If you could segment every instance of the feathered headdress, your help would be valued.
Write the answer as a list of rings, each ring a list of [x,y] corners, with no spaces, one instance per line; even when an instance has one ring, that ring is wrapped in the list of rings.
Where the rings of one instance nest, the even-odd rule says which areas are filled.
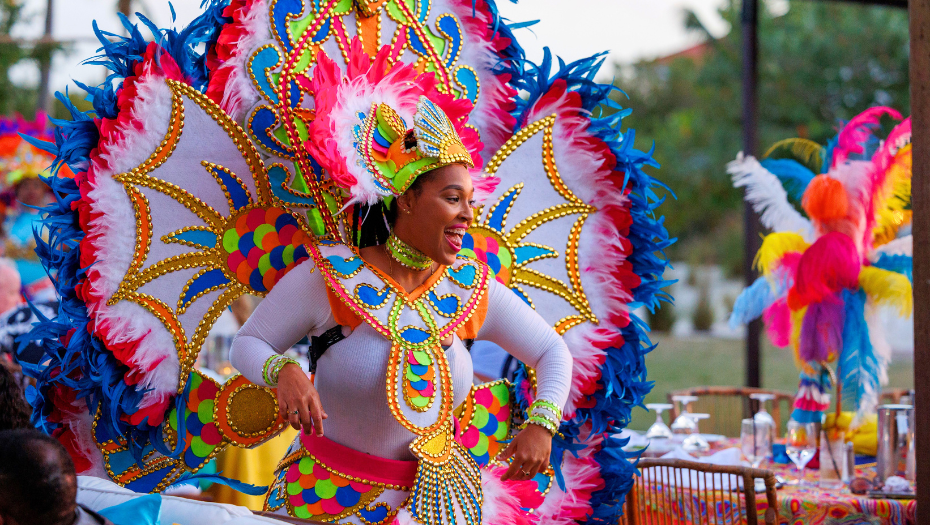
[[[806,139],[787,139],[773,146],[762,161],[741,156],[727,167],[737,187],[746,187],[746,198],[761,216],[763,224],[773,232],[766,237],[755,261],[764,275],[738,297],[730,321],[732,326],[763,316],[773,343],[780,346],[791,345],[803,370],[793,418],[804,421],[819,421],[820,413],[828,404],[829,377],[824,366],[830,364],[836,367],[843,404],[868,414],[876,404],[891,352],[881,333],[876,307],[894,305],[902,316],[909,316],[912,306],[910,275],[912,240],[905,226],[910,222],[911,136],[910,119],[900,122],[882,144],[873,134],[884,114],[899,120],[903,117],[891,108],[876,107],[862,113],[843,126],[836,138],[825,147]]]
[[[12,118],[0,118],[0,177],[0,186],[5,187],[14,186],[25,179],[30,178],[35,178],[50,167],[55,158],[34,146],[22,138],[21,134],[48,140],[53,138],[46,116],[43,112],[37,112],[35,120],[29,121],[20,116]]]
[[[353,59],[344,74],[329,57],[321,52],[312,80],[312,90],[315,94],[316,116],[310,127],[310,139],[306,145],[308,151],[328,173],[333,181],[351,195],[349,203],[373,204],[383,200],[387,202],[406,191],[420,174],[457,162],[473,169],[481,164],[480,143],[474,130],[465,126],[472,104],[466,99],[456,100],[437,91],[435,74],[419,74],[412,65],[389,65],[389,50],[386,46],[372,61],[356,39],[353,43]]]

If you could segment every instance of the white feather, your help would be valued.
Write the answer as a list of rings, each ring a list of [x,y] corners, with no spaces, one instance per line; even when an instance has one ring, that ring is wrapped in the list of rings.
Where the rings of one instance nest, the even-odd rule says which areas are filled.
[[[771,231],[788,232],[795,232],[803,236],[806,241],[810,243],[815,239],[815,233],[810,221],[804,217],[789,203],[787,194],[778,178],[762,166],[757,159],[751,156],[744,156],[741,151],[735,160],[727,164],[727,172],[731,175],[735,187],[746,187],[746,200],[752,204],[754,210],[759,213],[762,224]]]
[[[872,262],[876,262],[883,255],[900,255],[913,257],[913,239],[912,235],[908,235],[889,242],[876,248],[870,253],[869,258]]]
[[[138,93],[131,111],[131,121],[120,127],[108,154],[100,156],[107,163],[96,162],[93,167],[95,174],[95,185],[88,195],[90,207],[99,217],[90,223],[90,230],[100,234],[95,245],[98,259],[94,267],[96,278],[88,284],[105,299],[91,307],[99,326],[108,326],[108,345],[138,341],[138,348],[132,359],[132,364],[143,370],[159,363],[143,377],[140,386],[151,390],[144,395],[141,407],[150,406],[175,393],[178,385],[179,365],[173,338],[161,322],[139,305],[123,300],[109,307],[105,301],[116,292],[132,261],[136,241],[134,228],[127,228],[126,224],[135,224],[135,212],[123,186],[112,179],[115,175],[129,171],[145,161],[160,144],[167,131],[171,113],[171,92],[162,75],[146,74],[136,82]]]

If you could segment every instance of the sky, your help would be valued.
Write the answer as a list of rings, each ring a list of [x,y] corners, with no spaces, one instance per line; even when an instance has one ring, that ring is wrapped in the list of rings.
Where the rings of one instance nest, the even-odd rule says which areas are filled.
[[[644,58],[655,58],[685,49],[696,43],[695,36],[687,34],[683,28],[684,9],[694,10],[711,32],[717,36],[725,34],[729,28],[716,11],[725,0],[523,0],[517,4],[502,0],[497,0],[501,14],[512,22],[539,20],[532,28],[518,30],[517,37],[531,60],[538,61],[543,55],[542,47],[547,46],[556,54],[568,61],[586,57],[602,51],[610,51],[608,62],[628,64]],[[53,64],[52,87],[61,91],[73,79],[92,84],[100,83],[104,74],[101,66],[80,66],[80,61],[93,55],[97,47],[91,24],[96,19],[101,28],[118,32],[120,26],[115,14],[116,0],[54,0],[53,37],[71,42],[69,53],[59,53]],[[17,36],[35,38],[43,31],[46,0],[25,0],[27,21],[17,29]],[[133,9],[143,12],[161,26],[170,24],[170,11],[166,0],[138,0]],[[173,4],[177,13],[178,25],[183,25],[199,13],[200,0],[175,0]],[[37,84],[38,73],[33,64],[23,64],[10,74],[21,83]],[[606,65],[600,78],[608,80],[613,73],[613,68]]]

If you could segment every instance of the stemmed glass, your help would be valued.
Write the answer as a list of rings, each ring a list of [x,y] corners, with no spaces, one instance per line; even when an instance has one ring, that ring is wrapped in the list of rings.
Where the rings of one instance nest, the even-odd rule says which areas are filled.
[[[688,417],[691,403],[698,400],[697,396],[683,395],[672,396],[672,401],[679,403],[680,408],[678,417],[673,422],[670,429],[676,434],[692,434],[698,432],[697,422],[692,418]]]
[[[818,445],[819,433],[818,423],[803,423],[793,420],[789,420],[787,427],[787,454],[799,471],[798,485],[804,485],[804,471],[807,464],[814,456]]]
[[[682,448],[687,452],[703,452],[709,450],[710,446],[706,439],[698,432],[698,421],[711,417],[705,413],[688,413],[683,413],[691,422],[693,425],[694,431],[687,436],[682,443]]]
[[[648,430],[644,436],[648,439],[667,439],[672,437],[672,432],[662,417],[662,412],[674,407],[670,404],[655,403],[646,405],[647,409],[656,411],[656,421]]]
[[[752,418],[742,419],[740,440],[742,452],[751,464],[753,468],[758,468],[761,463],[771,452],[772,445],[771,436],[771,427],[770,423],[757,421]]]
[[[777,426],[775,420],[766,410],[765,402],[767,401],[775,399],[776,395],[765,393],[750,394],[749,398],[759,401],[759,410],[754,414],[753,418],[757,424],[762,424],[766,425],[770,432],[769,442],[770,446],[766,453],[766,457],[771,457],[771,443],[774,443],[776,436],[776,430]]]

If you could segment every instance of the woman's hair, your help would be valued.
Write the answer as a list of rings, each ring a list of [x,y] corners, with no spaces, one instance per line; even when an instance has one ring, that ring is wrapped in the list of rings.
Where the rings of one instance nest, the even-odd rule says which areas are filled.
[[[27,428],[34,428],[30,422],[31,408],[27,402],[14,374],[4,363],[0,362],[0,431]],[[5,359],[0,355],[0,360]]]
[[[388,207],[381,201],[373,205],[365,205],[355,204],[350,220],[350,228],[356,235],[352,240],[354,244],[360,248],[382,244],[386,242],[397,218],[397,198],[393,198]],[[434,171],[429,171],[418,176],[406,191],[419,195],[425,182],[434,176]]]

